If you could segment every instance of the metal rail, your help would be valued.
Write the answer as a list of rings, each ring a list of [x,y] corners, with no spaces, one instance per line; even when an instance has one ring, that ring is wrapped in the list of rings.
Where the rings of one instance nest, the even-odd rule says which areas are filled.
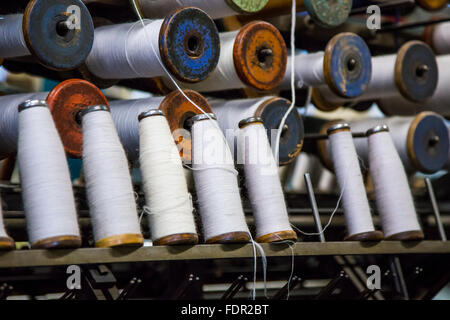
[[[99,264],[110,263],[191,260],[237,258],[253,258],[253,251],[251,243],[242,245],[212,245],[178,246],[169,247],[163,246],[132,248],[84,248],[72,250],[20,250],[5,252],[0,252],[0,268],[10,268],[67,265]],[[325,243],[315,242],[307,242],[297,243],[293,248],[295,256],[342,255],[401,254],[450,254],[450,241],[433,241],[411,242],[383,241],[376,243],[350,242],[329,242]],[[262,244],[267,257],[290,257],[292,253],[289,247],[285,244]]]

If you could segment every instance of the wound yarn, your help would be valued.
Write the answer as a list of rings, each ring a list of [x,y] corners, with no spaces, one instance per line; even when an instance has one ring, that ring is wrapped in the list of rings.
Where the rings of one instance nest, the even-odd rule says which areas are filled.
[[[290,224],[283,192],[278,171],[278,167],[275,161],[267,136],[266,130],[264,126],[261,122],[254,122],[242,126],[239,132],[238,139],[238,150],[242,155],[242,161],[249,198],[255,219],[257,240],[261,241],[266,237],[278,232],[289,231],[293,232]]]
[[[22,104],[18,117],[18,158],[24,208],[27,224],[29,242],[34,248],[47,240],[57,246],[58,241],[66,237],[78,238],[78,247],[81,243],[74,198],[70,176],[64,149],[49,110],[46,105],[45,101],[30,100]]]
[[[380,217],[384,234],[388,238],[411,231],[421,231],[408,182],[405,171],[390,134],[386,131],[388,126],[378,126],[368,131],[369,161],[369,168],[374,187],[376,203]]]
[[[139,124],[140,148],[140,164],[147,209],[147,215],[153,241],[155,241],[168,236],[180,234],[196,234],[196,227],[193,215],[193,209],[191,197],[188,191],[181,159],[179,153],[172,136],[168,123],[162,112],[158,110],[150,110],[154,115],[145,116],[146,113],[142,114]]]
[[[208,119],[193,122],[192,129],[192,153],[193,163],[192,167],[198,201],[198,205],[202,223],[204,236],[206,242],[219,236],[235,232],[243,232],[249,234],[248,227],[246,223],[238,187],[237,172],[234,167],[234,162],[229,148],[221,132],[215,119]]]
[[[361,171],[350,128],[347,124],[338,124],[328,129],[328,134],[331,152],[332,160],[339,187],[343,193],[342,199],[347,227],[349,237],[364,233],[375,231]]]
[[[83,110],[82,116],[83,146],[83,166],[87,196],[96,246],[101,247],[107,247],[128,244],[142,244],[143,240],[140,229],[133,188],[128,166],[128,162],[116,131],[110,114],[105,106],[93,106]]]
[[[10,15],[4,15],[0,21],[0,57],[3,58],[19,57],[31,55],[29,51],[24,38],[22,26],[23,14],[12,14]]]
[[[159,19],[157,20],[145,20],[131,23],[127,23],[104,26],[96,28],[93,46],[91,51],[85,62],[90,72],[101,78],[108,79],[147,78],[161,76],[165,74],[165,70],[160,63],[161,59],[159,51],[159,34],[163,20]]]

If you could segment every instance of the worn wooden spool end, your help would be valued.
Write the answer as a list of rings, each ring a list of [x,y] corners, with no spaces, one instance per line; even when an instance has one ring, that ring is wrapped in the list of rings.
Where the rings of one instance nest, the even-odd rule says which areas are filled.
[[[243,83],[252,88],[265,91],[273,89],[281,83],[285,73],[287,61],[287,52],[286,45],[279,31],[274,26],[269,23],[261,21],[255,21],[245,25],[239,32],[236,37],[233,49],[233,58],[236,71],[239,77]]]
[[[52,249],[73,248],[77,248],[81,246],[82,241],[80,236],[70,235],[62,235],[40,240],[36,242],[31,244],[31,249]]]
[[[23,18],[23,23],[22,27],[25,41],[28,48],[32,55],[37,58],[39,62],[49,68],[57,70],[68,70],[76,68],[86,59],[92,48],[94,36],[94,29],[92,20],[88,10],[80,0],[47,0],[43,1],[31,0],[26,7]],[[78,14],[78,12],[67,12],[71,6],[79,9],[79,26],[73,25],[67,25],[68,19],[72,14]]]
[[[431,48],[426,44],[420,41],[409,41],[400,48],[397,54],[395,65],[395,82],[401,94],[407,99],[414,102],[422,102],[433,95],[437,85],[438,77],[438,68],[435,56]]]
[[[261,236],[256,239],[257,242],[264,243],[273,243],[283,241],[292,241],[296,242],[298,239],[297,234],[292,230],[284,230],[286,231],[281,231],[275,232]]]
[[[115,247],[139,247],[143,245],[144,239],[142,235],[140,234],[123,234],[121,235],[116,235],[104,238],[97,241],[96,242],[95,246],[100,248]]]
[[[245,243],[250,242],[250,237],[249,233],[245,232],[230,232],[207,239],[206,238],[206,243],[209,244],[221,244],[240,243]]]
[[[294,110],[287,117],[284,128],[283,127],[279,145],[279,165],[286,165],[294,161],[301,150],[304,138],[304,127],[303,122],[299,114]],[[275,143],[272,139],[272,130],[278,130],[282,118],[290,106],[290,101],[283,98],[274,97],[261,104],[256,111],[254,116],[262,118],[265,127],[267,132],[270,143]]]
[[[192,158],[192,142],[190,136],[185,135],[181,135],[183,129],[189,129],[187,120],[196,115],[203,112],[190,102],[178,91],[173,91],[165,97],[160,106],[159,109],[163,111],[166,116],[171,132],[172,130],[173,135],[175,131],[179,131],[180,135],[175,134],[176,137],[175,142],[179,145],[180,155],[183,161],[191,162]],[[211,113],[212,109],[206,99],[200,94],[192,90],[184,90],[184,93],[199,107],[206,113]]]
[[[0,237],[0,250],[11,250],[15,249],[15,242],[12,238],[8,237]]]
[[[446,7],[448,2],[447,0],[415,0],[416,3],[422,8],[428,11],[437,11],[442,9]]]
[[[56,127],[60,135],[66,152],[70,157],[79,158],[82,156],[82,130],[80,121],[78,116],[80,111],[90,106],[97,105],[108,105],[108,101],[100,90],[92,84],[84,80],[76,79],[69,79],[58,84],[49,94],[46,100],[51,113],[55,122]]]
[[[214,70],[218,62],[220,54],[220,43],[218,30],[214,22],[206,13],[199,9],[191,7],[187,7],[175,11],[166,17],[161,27],[159,38],[159,48],[162,61],[171,74],[181,81],[193,83],[203,80]]]
[[[372,67],[370,50],[363,39],[357,35],[352,33],[340,33],[332,38],[328,43],[325,49],[324,56],[324,62],[323,67],[325,80],[330,89],[336,94],[341,97],[348,98],[354,98],[362,94],[368,86],[371,79]]]

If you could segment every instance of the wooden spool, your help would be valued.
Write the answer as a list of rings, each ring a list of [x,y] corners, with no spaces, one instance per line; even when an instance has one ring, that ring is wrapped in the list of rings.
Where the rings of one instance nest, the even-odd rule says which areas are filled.
[[[0,237],[0,250],[11,250],[15,248],[15,242],[12,238],[8,237]]]
[[[260,21],[254,21],[241,28],[235,40],[233,50],[233,58],[236,71],[241,81],[248,86],[258,90],[268,91],[275,88],[281,83],[286,69],[287,59],[287,51],[285,43],[279,31],[272,25],[266,22]]]
[[[168,70],[180,81],[194,83],[205,79],[215,68],[218,62],[220,53],[220,43],[218,31],[214,22],[208,15],[201,10],[191,7],[187,7],[178,10],[170,14],[165,18],[160,30],[159,41],[159,48],[162,61]]]
[[[25,42],[32,55],[37,58],[39,62],[49,68],[56,70],[69,70],[78,67],[87,57],[93,45],[94,33],[93,23],[89,12],[81,0],[47,0],[43,1],[35,0],[31,0],[26,7],[23,17],[23,23],[22,27]],[[77,6],[80,10],[80,18],[79,16],[80,28],[70,29],[64,25],[71,13],[66,12],[68,8],[73,5]]]
[[[58,84],[49,94],[46,100],[55,122],[56,127],[62,140],[65,150],[70,157],[79,158],[82,156],[82,129],[78,116],[80,111],[90,106],[97,105],[108,105],[108,101],[100,90],[92,84],[84,80],[76,79],[69,79]]]
[[[447,0],[415,0],[416,4],[420,6],[422,8],[428,11],[437,11],[442,9],[446,7],[448,2]]]
[[[187,120],[198,114],[202,114],[202,111],[200,110],[186,99],[179,91],[174,91],[166,96],[160,105],[159,109],[163,111],[166,116],[170,129],[173,134],[175,130],[188,129]],[[185,137],[181,137],[175,141],[179,145],[180,155],[183,161],[191,162],[192,158],[192,142],[190,138]],[[186,95],[199,107],[206,113],[211,113],[212,110],[207,101],[202,95],[192,90],[183,90]]]

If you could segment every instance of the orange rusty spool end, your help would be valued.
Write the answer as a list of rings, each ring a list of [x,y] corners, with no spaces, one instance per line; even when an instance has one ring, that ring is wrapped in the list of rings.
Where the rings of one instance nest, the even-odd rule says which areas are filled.
[[[82,154],[82,131],[81,126],[77,120],[77,116],[80,110],[93,105],[108,105],[108,101],[101,91],[94,85],[84,80],[76,79],[69,79],[58,84],[49,94],[46,100],[55,122],[58,131],[61,137],[65,150],[70,157],[79,158]]]
[[[206,99],[200,94],[192,90],[184,90],[184,92],[201,110],[200,110],[190,102],[178,91],[174,91],[167,95],[161,103],[159,109],[163,111],[165,114],[171,130],[173,134],[176,138],[176,142],[180,151],[180,155],[184,161],[191,162],[191,154],[192,146],[190,137],[183,133],[183,129],[187,129],[187,120],[193,116],[204,112],[208,113],[212,113],[212,109]]]
[[[447,4],[447,0],[415,0],[416,4],[420,6],[422,8],[428,11],[437,11],[443,9]]]
[[[258,90],[271,90],[278,86],[281,82],[285,73],[287,62],[287,52],[286,45],[278,29],[269,23],[261,21],[254,21],[246,25],[241,29],[236,37],[233,50],[233,58],[236,71],[240,78],[245,84]]]

